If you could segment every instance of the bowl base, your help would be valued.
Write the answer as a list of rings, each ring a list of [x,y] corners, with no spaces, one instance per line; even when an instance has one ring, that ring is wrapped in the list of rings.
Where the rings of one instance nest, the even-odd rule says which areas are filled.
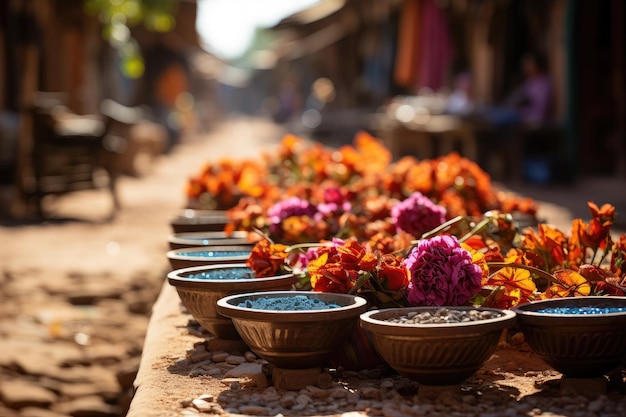
[[[608,384],[607,379],[603,377],[585,378],[575,378],[564,376],[561,378],[560,388],[562,395],[583,395],[589,397],[595,397],[606,394],[608,390]]]
[[[275,368],[272,369],[272,380],[273,386],[277,389],[293,390],[294,391],[304,389],[308,386],[317,386],[320,388],[329,388],[332,384],[332,378],[329,373],[320,368],[294,369]]]

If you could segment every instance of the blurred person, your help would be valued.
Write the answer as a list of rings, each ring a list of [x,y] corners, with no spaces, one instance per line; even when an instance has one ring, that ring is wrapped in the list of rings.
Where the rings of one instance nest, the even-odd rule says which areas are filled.
[[[537,53],[526,53],[522,59],[522,69],[524,76],[524,81],[507,97],[502,106],[488,107],[485,112],[485,116],[495,127],[514,125],[524,125],[532,127],[538,127],[549,122],[551,116],[550,111],[551,107],[552,85],[547,69],[547,60],[543,54]]]
[[[289,79],[285,79],[281,82],[277,96],[277,110],[275,116],[275,121],[281,123],[286,122],[295,115],[299,113],[301,105],[301,98],[296,81]]]
[[[509,97],[507,101],[511,107],[519,113],[520,121],[526,124],[536,126],[546,124],[550,118],[550,109],[552,90],[552,84],[547,71],[547,58],[541,54],[535,53],[529,53],[524,55],[522,62],[522,66],[525,79],[521,86],[515,90]]]
[[[471,96],[471,75],[465,71],[457,75],[454,80],[454,86],[452,91],[448,97],[446,102],[445,113],[460,116],[468,116],[474,112],[475,106]]]
[[[520,85],[511,92],[501,106],[488,107],[479,113],[492,127],[491,131],[485,143],[490,155],[483,163],[489,166],[488,171],[497,176],[502,175],[512,180],[519,181],[525,176],[523,171],[528,157],[527,153],[529,135],[533,132],[538,132],[551,122],[552,84],[548,72],[546,57],[542,54],[534,52],[524,54],[521,61],[524,78]],[[501,156],[494,158],[492,152]]]

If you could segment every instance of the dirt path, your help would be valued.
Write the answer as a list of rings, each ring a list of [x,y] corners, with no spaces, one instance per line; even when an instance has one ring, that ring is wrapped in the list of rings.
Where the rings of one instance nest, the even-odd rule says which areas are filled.
[[[151,307],[161,288],[168,265],[165,255],[167,248],[166,237],[171,232],[169,222],[186,203],[184,189],[187,178],[200,170],[204,163],[225,156],[236,158],[256,157],[259,151],[276,143],[284,134],[277,126],[261,120],[239,119],[225,122],[208,134],[185,142],[157,161],[152,172],[141,178],[124,177],[119,182],[119,193],[123,208],[112,222],[104,222],[112,203],[107,193],[99,190],[75,193],[45,202],[53,219],[44,223],[0,226],[0,415],[8,417],[38,415],[40,408],[47,408],[61,415],[124,415],[141,353]]]

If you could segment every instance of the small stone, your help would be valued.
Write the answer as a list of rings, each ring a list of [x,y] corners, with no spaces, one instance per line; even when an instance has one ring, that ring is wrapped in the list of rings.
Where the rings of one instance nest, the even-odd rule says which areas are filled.
[[[330,394],[331,397],[335,399],[345,398],[347,395],[349,391],[347,389],[343,388],[336,388],[335,390],[334,388]]]
[[[524,336],[522,332],[515,332],[510,338],[509,343],[512,345],[517,346],[523,344],[525,340]]]
[[[280,394],[277,391],[274,387],[268,387],[262,394],[261,396],[263,400],[267,403],[275,401],[279,401],[281,398]]]
[[[211,376],[216,376],[221,374],[222,372],[223,371],[219,368],[218,368],[212,367],[214,368],[206,369],[206,375]]]
[[[608,398],[604,395],[602,395],[596,399],[592,401],[588,404],[587,409],[592,412],[596,413],[603,410],[605,408],[605,404]]]
[[[312,400],[310,396],[306,394],[299,394],[296,398],[296,403],[302,405],[307,405],[312,402]]]
[[[36,407],[27,407],[19,410],[19,416],[22,417],[66,417],[66,415],[58,413],[54,411]],[[0,415],[4,415],[2,409],[0,409]]]
[[[349,405],[350,404],[356,404],[359,400],[359,394],[355,392],[348,392],[345,398]]]
[[[289,393],[285,395],[281,398],[279,402],[281,406],[285,408],[290,409],[296,404],[296,400],[295,395]]]
[[[253,362],[257,361],[258,357],[252,352],[250,351],[248,351],[244,353],[244,358],[249,362]]]
[[[330,395],[330,391],[325,389],[323,389],[313,386],[307,386],[306,389],[311,395],[314,398],[318,399],[322,399],[326,398]]]
[[[210,358],[212,361],[217,363],[221,362],[225,362],[226,360],[230,355],[229,353],[225,352],[215,352],[217,353],[213,353]]]
[[[204,401],[206,400],[199,398],[195,398],[197,399],[192,400],[192,406],[199,411],[203,413],[207,412],[211,412],[213,409],[213,404],[211,404],[211,402]]]
[[[268,415],[268,411],[265,407],[254,405],[245,405],[240,407],[240,412],[245,415]]]
[[[192,350],[187,353],[186,357],[190,363],[198,363],[212,358],[212,353],[205,350],[203,351]]]
[[[246,360],[244,356],[236,355],[230,355],[226,357],[225,362],[229,364],[235,365],[239,365],[245,362],[246,362]]]
[[[394,385],[393,381],[389,380],[385,380],[381,382],[380,387],[382,389],[391,389],[395,386]]]
[[[333,384],[333,380],[331,375],[327,373],[323,373],[318,376],[317,381],[317,386],[324,389],[331,388]]]
[[[367,400],[360,400],[356,403],[355,408],[358,410],[363,411],[368,410],[371,406],[371,401]]]
[[[201,376],[207,376],[209,372],[202,368],[198,368],[191,370],[189,373],[189,377],[194,378]]]
[[[3,383],[0,387],[0,397],[3,400],[4,404],[11,408],[17,409],[30,406],[37,407],[48,407],[56,401],[57,397],[54,393],[40,386],[22,381],[13,381],[10,383]]]
[[[267,378],[263,372],[262,365],[257,363],[249,362],[245,362],[240,364],[234,368],[226,372],[224,376],[227,378],[245,378],[249,379],[252,383],[252,385],[261,388],[267,387],[268,383]]]
[[[380,399],[381,395],[379,390],[375,388],[371,387],[364,387],[360,389],[360,394],[362,398],[369,399]]]
[[[91,396],[89,397],[80,398],[60,405],[57,411],[74,416],[103,416],[118,415],[119,411],[118,407],[108,404],[100,397]]]

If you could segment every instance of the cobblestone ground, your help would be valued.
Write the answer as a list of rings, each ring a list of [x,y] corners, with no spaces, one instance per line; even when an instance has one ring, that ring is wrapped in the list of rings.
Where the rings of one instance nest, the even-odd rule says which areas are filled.
[[[111,207],[110,195],[100,190],[81,192],[45,201],[52,219],[42,224],[0,225],[0,417],[23,416],[125,416],[141,353],[152,304],[157,296],[169,267],[165,254],[167,249],[166,238],[170,231],[169,221],[185,206],[184,186],[188,176],[197,173],[205,162],[222,157],[254,157],[265,147],[272,146],[282,137],[283,131],[274,124],[257,119],[239,119],[223,123],[210,133],[188,140],[157,160],[151,172],[140,178],[123,177],[118,184],[123,209],[113,221],[104,223]]]
[[[255,119],[238,119],[224,122],[208,134],[188,140],[157,160],[151,172],[140,178],[121,178],[119,188],[123,209],[112,222],[104,222],[112,204],[104,191],[86,191],[46,201],[53,219],[39,224],[0,225],[0,417],[125,416],[132,392],[132,384],[137,370],[152,305],[163,283],[168,266],[165,256],[167,235],[170,231],[169,221],[185,204],[183,189],[188,176],[196,173],[205,162],[224,156],[236,158],[257,156],[260,150],[274,145],[285,132],[271,123]],[[566,228],[573,213],[557,195],[545,192],[546,204],[539,215]],[[577,204],[593,198],[583,192],[567,194]],[[621,198],[619,193],[604,190],[606,199]],[[590,188],[597,194],[600,190],[592,184]]]

